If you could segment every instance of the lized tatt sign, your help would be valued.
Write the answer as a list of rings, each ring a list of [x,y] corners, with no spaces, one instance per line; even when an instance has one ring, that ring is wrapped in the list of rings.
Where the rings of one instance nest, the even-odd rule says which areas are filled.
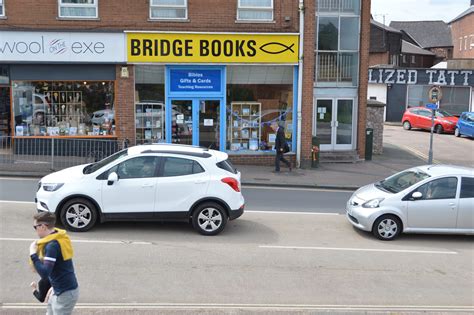
[[[298,63],[298,34],[233,34],[169,33],[127,33],[127,61],[133,63],[260,63],[293,64]]]

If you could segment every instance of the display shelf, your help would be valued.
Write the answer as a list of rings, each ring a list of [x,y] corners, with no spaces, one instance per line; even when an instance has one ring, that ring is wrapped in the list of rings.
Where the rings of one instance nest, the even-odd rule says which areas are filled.
[[[165,138],[164,131],[164,103],[135,103],[135,120],[136,140],[137,144],[143,143],[158,142],[163,142]]]
[[[228,133],[230,141],[230,151],[248,150],[255,151],[259,150],[261,135],[261,126],[260,122],[261,118],[261,103],[251,102],[233,102],[231,105],[231,115]]]

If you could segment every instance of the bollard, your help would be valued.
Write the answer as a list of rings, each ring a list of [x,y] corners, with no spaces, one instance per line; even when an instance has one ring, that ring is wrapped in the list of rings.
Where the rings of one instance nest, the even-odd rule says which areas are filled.
[[[366,128],[366,133],[365,152],[365,160],[369,161],[372,160],[373,144],[373,129],[371,128]]]

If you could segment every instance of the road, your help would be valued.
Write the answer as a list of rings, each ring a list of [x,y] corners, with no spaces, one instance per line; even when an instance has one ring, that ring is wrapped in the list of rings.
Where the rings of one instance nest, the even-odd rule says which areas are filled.
[[[445,314],[457,312],[474,313],[474,251],[472,237],[460,236],[405,235],[395,242],[380,242],[369,234],[353,229],[342,214],[341,207],[350,193],[299,189],[246,188],[247,212],[240,218],[231,222],[219,236],[205,237],[198,234],[187,224],[171,223],[108,223],[100,225],[86,233],[70,233],[75,249],[74,261],[81,289],[81,297],[75,314],[194,314],[198,312],[205,314],[302,314],[331,311],[343,313],[390,312]],[[38,277],[31,271],[27,261],[28,244],[35,239],[31,218],[35,205],[27,201],[34,195],[37,180],[18,181],[1,179],[2,197],[10,197],[18,202],[0,202],[0,314],[38,314],[45,307],[33,300],[28,284]],[[12,189],[23,189],[23,194],[13,195]]]
[[[470,138],[464,137],[458,138],[451,134],[434,134],[433,143],[433,155],[435,163],[440,163],[453,164],[474,167],[474,140]],[[400,126],[396,126],[384,125],[384,142],[401,147],[405,149],[427,161],[428,157],[430,136],[430,132],[425,130],[405,130]]]

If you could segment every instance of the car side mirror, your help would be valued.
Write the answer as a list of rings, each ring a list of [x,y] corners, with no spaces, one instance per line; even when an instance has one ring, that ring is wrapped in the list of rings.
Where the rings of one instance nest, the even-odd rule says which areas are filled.
[[[416,191],[416,193],[415,191],[412,195],[413,200],[417,200],[422,198],[423,196],[421,192]]]
[[[118,181],[118,176],[116,172],[113,172],[109,174],[108,177],[107,181],[107,185],[109,185],[109,186],[114,184],[114,183]]]

